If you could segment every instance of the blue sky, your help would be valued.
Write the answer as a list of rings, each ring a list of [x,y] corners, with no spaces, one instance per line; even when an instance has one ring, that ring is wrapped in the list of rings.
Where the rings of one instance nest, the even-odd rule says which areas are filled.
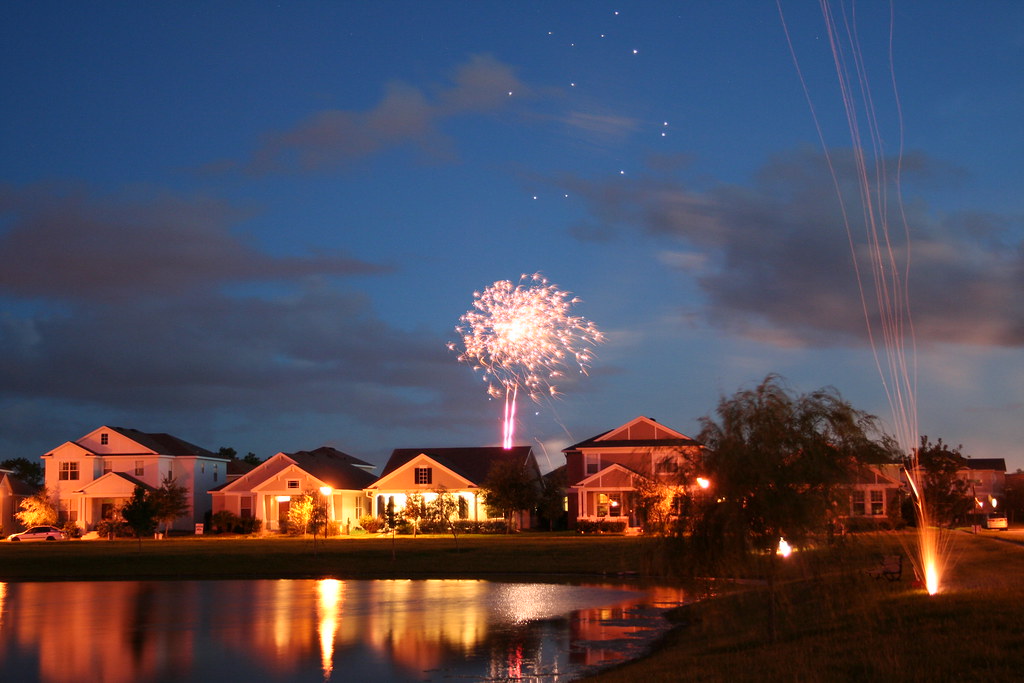
[[[721,398],[777,372],[798,392],[831,385],[856,406],[889,420],[890,408],[872,353],[838,201],[775,2],[491,2],[115,3],[10,2],[0,8],[0,81],[6,94],[0,129],[0,457],[34,457],[101,424],[165,431],[213,450],[224,445],[263,456],[328,444],[378,464],[395,448],[500,444],[501,404],[489,400],[480,378],[445,347],[477,289],[536,271],[584,299],[575,309],[607,334],[588,376],[565,382],[561,399],[520,408],[519,441],[536,445],[543,468],[560,463],[559,449],[644,414],[693,436]],[[910,233],[910,308],[916,334],[918,430],[978,457],[1006,457],[1009,469],[1024,467],[1024,172],[1024,87],[1024,6],[1016,2],[896,2],[890,54],[888,3],[857,3],[857,35],[887,164],[895,164],[903,121],[902,196]],[[782,16],[840,181],[849,182],[850,133],[821,14],[815,3],[782,1]]]

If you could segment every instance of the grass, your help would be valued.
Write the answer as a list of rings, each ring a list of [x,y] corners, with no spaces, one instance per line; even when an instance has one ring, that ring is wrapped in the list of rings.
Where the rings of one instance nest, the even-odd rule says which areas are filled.
[[[929,597],[914,581],[913,566],[906,561],[901,582],[871,579],[866,573],[878,553],[908,553],[910,534],[885,533],[854,536],[841,548],[796,553],[782,565],[774,598],[766,586],[753,584],[677,610],[671,615],[678,625],[652,655],[587,679],[599,683],[677,681],[821,681],[854,680],[941,681],[967,679],[1012,680],[1024,669],[1024,621],[1019,614],[1024,601],[1024,546],[999,541],[1016,538],[1024,542],[1024,532],[966,534],[952,531],[947,538],[952,563],[941,594]],[[458,553],[450,536],[379,538],[366,537],[319,540],[315,556],[312,540],[276,537],[250,539],[210,537],[143,541],[103,541],[20,544],[0,543],[0,581],[40,580],[280,578],[465,578],[570,580],[587,575],[644,575],[650,567],[666,567],[679,559],[656,556],[663,544],[644,538],[523,533],[515,536],[460,536]]]
[[[996,541],[1006,539],[989,534],[976,536],[953,532],[946,538],[953,563],[939,595],[929,596],[914,584],[912,567],[905,562],[903,580],[896,582],[872,579],[864,572],[876,552],[906,552],[907,534],[865,535],[843,550],[795,556],[775,594],[775,638],[771,632],[771,594],[767,589],[749,590],[681,608],[672,615],[680,624],[651,656],[590,678],[594,683],[674,681],[820,681],[887,680],[899,681],[1016,680],[1024,668],[1024,623],[1020,612],[1024,597],[1024,546]]]

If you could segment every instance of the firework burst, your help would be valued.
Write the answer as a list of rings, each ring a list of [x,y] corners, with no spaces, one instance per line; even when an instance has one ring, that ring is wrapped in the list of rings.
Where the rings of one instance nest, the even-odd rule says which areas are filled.
[[[449,348],[459,352],[459,361],[470,363],[482,373],[492,397],[505,399],[503,447],[511,448],[515,417],[515,400],[521,388],[535,401],[557,394],[556,382],[572,369],[585,374],[593,357],[593,348],[603,340],[603,335],[592,322],[571,314],[571,308],[581,300],[549,283],[541,274],[522,275],[518,286],[507,280],[499,281],[474,295],[473,308],[461,317],[456,330],[462,337],[461,345],[451,341]]]

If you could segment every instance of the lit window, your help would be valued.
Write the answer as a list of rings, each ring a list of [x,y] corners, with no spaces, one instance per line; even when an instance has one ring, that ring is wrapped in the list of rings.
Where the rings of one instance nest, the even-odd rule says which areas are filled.
[[[884,492],[881,490],[870,490],[871,515],[880,515],[884,514]]]
[[[79,480],[79,462],[61,462],[59,465],[59,480]]]
[[[415,468],[415,484],[426,485],[432,484],[432,468],[426,467],[421,468]]]
[[[135,460],[134,475],[137,476],[144,476],[145,470],[145,462],[142,460]]]

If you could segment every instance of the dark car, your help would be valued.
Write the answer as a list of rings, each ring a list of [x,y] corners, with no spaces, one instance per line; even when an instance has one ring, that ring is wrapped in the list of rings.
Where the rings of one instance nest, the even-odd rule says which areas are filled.
[[[61,529],[51,526],[37,526],[29,528],[25,531],[13,534],[7,538],[11,541],[29,541],[44,540],[49,541],[62,540],[66,540],[66,535]]]

